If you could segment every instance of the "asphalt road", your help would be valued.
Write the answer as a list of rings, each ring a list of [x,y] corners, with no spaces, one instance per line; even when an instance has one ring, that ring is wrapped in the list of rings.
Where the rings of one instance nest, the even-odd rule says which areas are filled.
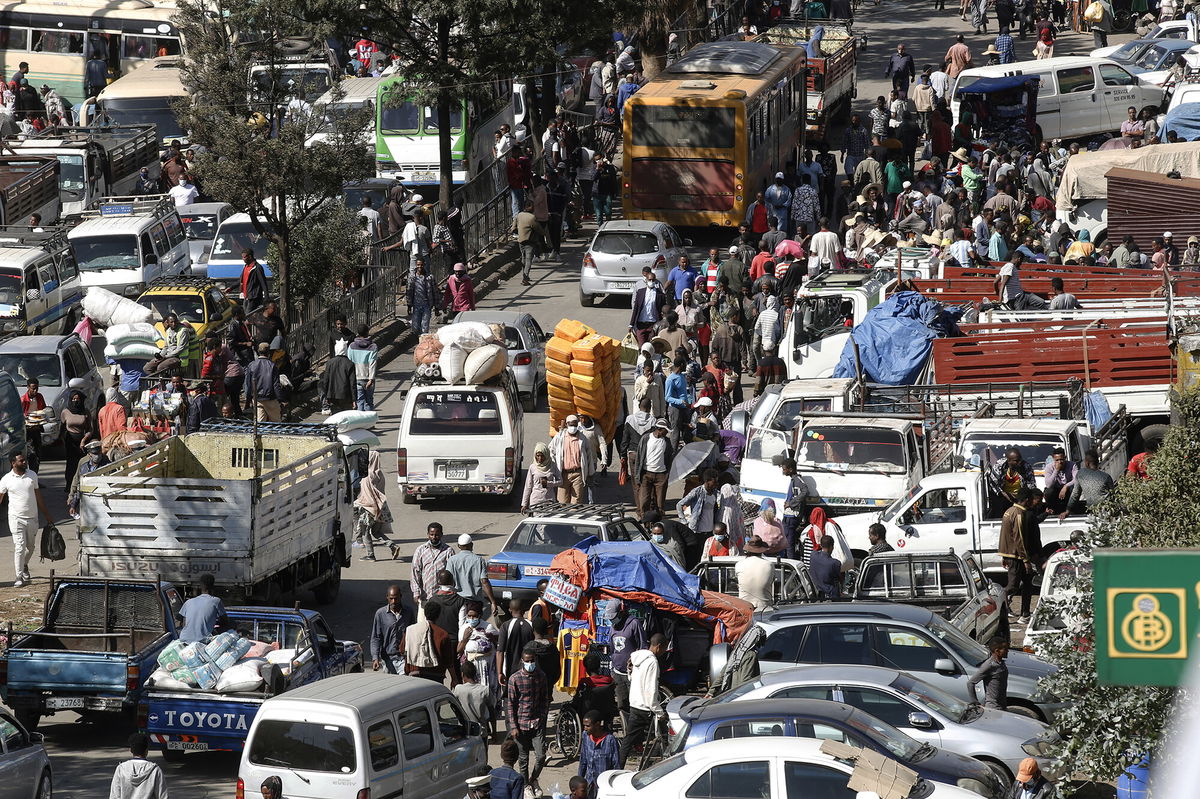
[[[432,500],[411,506],[402,505],[393,478],[394,462],[385,458],[396,535],[402,542],[399,560],[369,563],[358,560],[344,573],[340,597],[333,606],[321,608],[339,638],[365,641],[374,609],[382,604],[388,586],[397,582],[407,590],[410,553],[423,539],[427,523],[441,521],[451,542],[464,531],[476,538],[476,550],[487,557],[495,553],[519,520],[515,501],[463,497]],[[884,63],[897,42],[905,42],[919,65],[939,60],[957,32],[971,33],[953,12],[935,13],[931,3],[885,1],[877,6],[864,5],[856,28],[871,39],[859,56],[859,99],[855,108],[865,110],[873,98],[891,88],[883,79]],[[512,279],[482,302],[480,308],[526,310],[549,330],[562,318],[575,318],[619,339],[624,334],[629,314],[627,301],[613,299],[582,309],[577,302],[577,278],[582,249],[591,233],[590,227],[563,247],[561,262],[535,263],[533,286],[523,287]],[[118,723],[86,724],[71,712],[62,712],[41,722],[55,771],[56,796],[81,799],[105,792],[114,766],[127,756],[123,745],[130,730]],[[233,796],[239,757],[226,753],[189,754],[182,763],[167,763],[154,756],[165,770],[173,799],[207,799]],[[411,354],[405,353],[382,369],[376,394],[380,418],[378,430],[387,446],[394,446],[405,386],[412,369]],[[39,579],[33,592],[18,598],[12,588],[0,588],[0,600],[8,610],[6,621],[37,617],[45,579]],[[65,513],[61,460],[47,462],[42,476],[53,512],[61,519]],[[534,443],[548,439],[548,419],[543,398],[536,413],[526,414],[524,452],[531,457]],[[693,239],[697,257],[711,245],[728,244],[730,232],[695,230],[682,232]],[[541,782],[544,788],[563,787],[574,770],[553,756]],[[597,484],[598,502],[628,500],[628,490],[617,487],[615,470]],[[1091,47],[1091,38],[1069,33],[1059,40],[1058,54],[1086,53]],[[0,539],[0,574],[7,575],[11,557],[11,538]],[[970,36],[969,42],[978,56],[993,38]],[[35,578],[47,578],[50,565],[38,563],[30,566]],[[70,529],[62,528],[71,548],[66,563],[73,563],[76,552]],[[310,593],[296,598],[306,607],[317,607]],[[1031,43],[1018,43],[1018,54],[1032,47]],[[494,748],[492,764],[500,762]]]

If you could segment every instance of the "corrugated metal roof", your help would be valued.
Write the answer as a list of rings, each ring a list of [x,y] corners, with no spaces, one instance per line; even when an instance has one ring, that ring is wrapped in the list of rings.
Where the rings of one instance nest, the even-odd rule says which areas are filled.
[[[1182,250],[1189,236],[1200,235],[1200,216],[1193,211],[1200,207],[1200,178],[1171,179],[1162,174],[1114,167],[1105,174],[1108,188],[1108,240],[1118,244],[1126,235],[1131,235],[1144,253],[1150,254],[1152,240],[1167,231],[1171,232],[1174,245]]]

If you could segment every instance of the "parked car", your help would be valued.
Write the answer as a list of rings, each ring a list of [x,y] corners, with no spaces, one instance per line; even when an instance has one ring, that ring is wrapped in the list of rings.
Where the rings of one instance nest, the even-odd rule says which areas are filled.
[[[842,702],[819,699],[763,699],[752,701],[703,705],[692,712],[690,707],[681,712],[682,727],[674,730],[670,755],[709,741],[784,735],[805,738],[834,740],[879,753],[916,771],[922,778],[952,784],[985,797],[1000,799],[1009,780],[1002,780],[995,771],[979,761],[944,750],[928,742],[920,742],[870,714]]]
[[[537,581],[549,576],[549,567],[554,556],[590,537],[605,541],[625,541],[648,540],[641,523],[626,513],[624,505],[562,505],[553,501],[532,506],[528,516],[519,523],[497,553],[488,562],[487,575],[496,594],[505,599],[517,597],[529,601],[536,598]]]
[[[627,220],[606,222],[598,229],[582,259],[580,286],[580,304],[586,307],[593,305],[597,295],[634,295],[641,284],[643,267],[652,267],[659,281],[665,284],[667,274],[677,264],[679,256],[688,254],[685,248],[691,244],[690,240],[681,238],[671,226],[661,222]]]
[[[51,799],[53,783],[52,768],[43,743],[43,736],[39,733],[30,733],[7,712],[0,709],[0,797],[7,799]]]
[[[802,560],[777,558],[773,560],[775,567],[775,580],[773,586],[773,605],[816,600],[818,595],[810,577],[807,566]],[[692,573],[700,577],[702,588],[734,596],[738,596],[738,586],[735,566],[742,558],[737,555],[704,559],[692,569]]]
[[[887,603],[857,602],[850,604],[825,603],[792,606],[760,614],[755,624],[768,634],[756,653],[762,672],[781,670],[800,663],[875,665],[904,670],[966,702],[972,699],[966,680],[989,655],[986,648],[931,611],[908,605]],[[1024,652],[1011,651],[1007,661],[1009,671],[1007,703],[1009,710],[1043,721],[1050,721],[1065,704],[1039,686],[1039,680],[1054,673],[1057,668]]]
[[[539,394],[546,386],[545,361],[545,342],[548,336],[530,313],[515,311],[464,311],[457,314],[454,322],[475,321],[503,326],[505,339],[504,343],[509,355],[509,365],[515,377],[523,408],[527,412],[534,412]]]
[[[1078,552],[1076,548],[1072,547],[1057,552],[1048,559],[1043,570],[1043,581],[1030,623],[1025,633],[1023,650],[1046,658],[1045,639],[1052,636],[1062,635],[1074,619],[1064,618],[1062,611],[1049,599],[1074,597],[1079,592],[1069,583],[1076,574],[1091,573],[1093,563]]]
[[[1199,46],[1195,43],[1184,39],[1136,39],[1123,45],[1106,57],[1124,66],[1143,80],[1161,86],[1165,84],[1169,76],[1169,69],[1175,65],[1179,57]]]
[[[194,276],[207,276],[207,263],[219,226],[226,218],[234,213],[232,206],[223,202],[208,202],[184,205],[177,208],[187,241],[191,263],[190,274]]]
[[[1007,784],[1025,757],[1040,757],[1048,744],[1057,740],[1057,732],[1042,722],[1021,715],[969,704],[910,674],[891,668],[855,665],[806,665],[764,674],[708,701],[711,705],[797,698],[815,698],[842,702],[867,713],[919,741],[984,762]],[[666,709],[673,725],[680,725],[693,706],[706,702],[698,696],[672,698]],[[1042,763],[1043,771],[1051,768],[1048,761]]]
[[[723,797],[730,799],[864,799],[875,794],[857,792],[847,787],[854,764],[819,751],[824,741],[779,737],[706,742],[671,756],[643,771],[606,771],[597,780],[597,799],[683,799],[687,797]],[[977,794],[954,786],[922,780],[912,796],[916,799],[977,799]]]
[[[16,382],[19,393],[23,393],[26,382],[32,378],[37,379],[49,413],[45,414],[42,429],[42,447],[58,444],[62,434],[61,415],[68,401],[72,380],[85,396],[85,404],[89,411],[94,411],[102,402],[105,385],[89,349],[75,333],[65,335],[42,335],[16,336],[0,342],[0,371],[7,372]]]

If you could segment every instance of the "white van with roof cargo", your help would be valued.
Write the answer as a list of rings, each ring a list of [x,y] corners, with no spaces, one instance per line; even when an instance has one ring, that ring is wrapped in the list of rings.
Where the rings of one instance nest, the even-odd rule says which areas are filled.
[[[956,122],[960,120],[959,93],[980,79],[1024,75],[1040,77],[1037,101],[1037,124],[1043,140],[1083,138],[1119,130],[1129,107],[1159,106],[1163,99],[1163,88],[1141,78],[1111,59],[1071,56],[967,69],[960,73],[952,91],[951,109]]]
[[[136,298],[157,278],[184,274],[190,266],[189,245],[173,200],[165,195],[108,198],[97,208],[85,212],[83,221],[69,232],[68,238],[85,287],[98,286],[125,296]]]
[[[460,799],[465,792],[465,779],[487,772],[487,758],[478,724],[468,721],[457,699],[442,683],[380,671],[336,676],[307,684],[263,702],[251,726],[240,761],[236,796],[256,796],[264,779],[275,775],[283,781],[282,795],[292,799],[328,799],[332,797],[383,799],[405,796],[415,799]]]
[[[67,228],[34,229],[25,227],[0,228],[0,332],[9,333],[15,332],[65,334],[71,332],[78,319],[83,295],[79,274],[67,237]]]
[[[518,481],[522,466],[523,414],[518,388],[511,367],[506,367],[502,373],[483,384],[453,385],[442,382],[429,382],[416,375],[402,408],[397,447],[397,477],[404,504],[410,504],[424,496],[481,494],[510,495],[519,488]]]

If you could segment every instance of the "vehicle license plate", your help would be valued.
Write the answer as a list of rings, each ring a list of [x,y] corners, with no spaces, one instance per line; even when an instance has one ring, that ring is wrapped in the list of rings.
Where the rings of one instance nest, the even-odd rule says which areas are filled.
[[[539,566],[528,566],[523,568],[523,572],[525,576],[542,576],[550,574],[549,567]]]
[[[205,751],[209,750],[209,743],[200,742],[167,741],[166,748],[170,750],[193,751]]]
[[[467,464],[463,463],[448,463],[445,468],[446,479],[451,480],[466,480],[469,473],[469,468]]]
[[[47,699],[46,706],[50,709],[80,709],[85,707],[85,702],[83,697],[52,697]]]
[[[625,291],[632,290],[633,286],[633,282],[617,282],[612,284],[614,290],[620,290]]]

